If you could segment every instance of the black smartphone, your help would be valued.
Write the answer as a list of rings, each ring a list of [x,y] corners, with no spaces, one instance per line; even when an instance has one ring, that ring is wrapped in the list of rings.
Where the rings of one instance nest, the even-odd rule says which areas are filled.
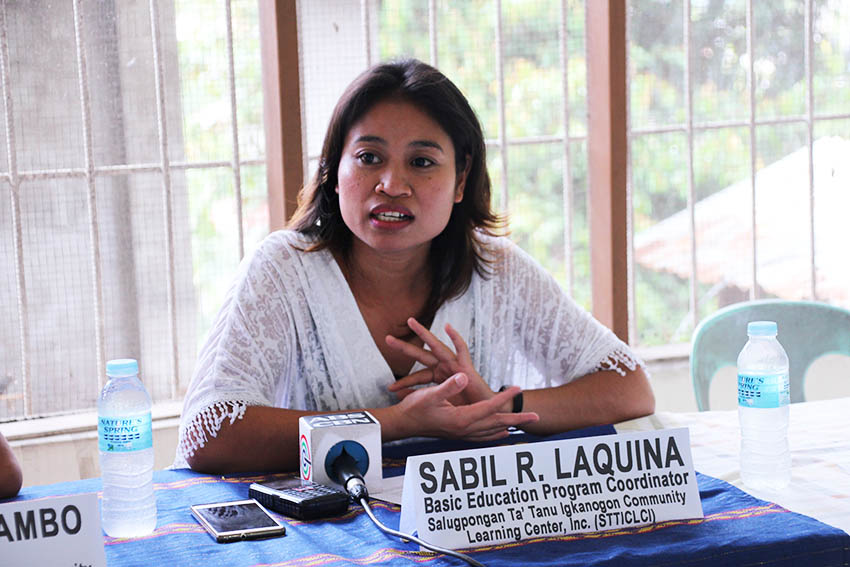
[[[267,510],[254,499],[196,505],[189,507],[195,517],[217,542],[222,543],[253,539],[282,536],[286,533],[285,527],[269,514]]]
[[[249,495],[268,508],[284,515],[304,520],[309,520],[340,515],[346,512],[348,508],[349,497],[345,491],[329,486],[310,482],[304,483],[298,478],[288,478],[256,483],[252,483],[249,487]]]

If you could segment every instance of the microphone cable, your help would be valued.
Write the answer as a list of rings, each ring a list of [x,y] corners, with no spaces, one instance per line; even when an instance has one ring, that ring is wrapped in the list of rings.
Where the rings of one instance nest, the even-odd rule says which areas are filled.
[[[486,567],[485,565],[464,554],[425,542],[419,538],[390,528],[381,523],[374,514],[368,502],[369,495],[365,482],[355,460],[344,448],[342,452],[332,463],[329,476],[337,480],[344,487],[352,501],[359,503],[376,526],[384,532],[398,537],[404,540],[409,540],[437,553],[445,554],[459,559],[474,567]]]
[[[366,498],[361,498],[359,502],[368,515],[378,528],[387,533],[413,542],[432,551],[445,554],[462,560],[474,567],[486,567],[485,565],[472,558],[467,555],[445,548],[427,543],[416,537],[390,528],[381,523],[374,514]]]

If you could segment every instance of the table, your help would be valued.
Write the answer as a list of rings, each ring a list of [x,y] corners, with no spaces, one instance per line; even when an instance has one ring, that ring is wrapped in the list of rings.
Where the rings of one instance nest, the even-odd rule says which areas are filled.
[[[737,410],[678,413],[659,412],[651,416],[618,424],[616,428],[620,432],[686,427],[690,430],[692,453],[696,470],[727,482],[761,499],[776,503],[789,510],[812,517],[850,533],[850,397],[836,399],[790,404],[789,441],[792,458],[792,476],[790,486],[779,492],[750,490],[744,486],[740,478],[739,461],[740,434]]]
[[[535,539],[474,549],[467,553],[488,566],[545,565],[677,565],[691,567],[725,565],[850,565],[850,536],[839,529],[756,498],[719,479],[697,473],[705,519],[681,520],[625,529]],[[337,518],[305,522],[277,516],[287,524],[287,537],[260,541],[216,544],[193,518],[187,508],[191,504],[229,500],[246,497],[249,483],[281,475],[239,475],[220,477],[183,470],[156,471],[155,482],[158,504],[158,526],[153,534],[141,538],[121,539],[103,537],[109,566],[200,565],[204,567],[254,565],[289,567],[359,565],[465,565],[456,559],[419,551],[417,546],[380,533],[360,508],[352,505],[346,514]],[[622,431],[690,424],[695,445],[694,452],[698,472],[701,466],[715,466],[715,472],[723,473],[705,448],[713,432],[706,427],[715,422],[725,424],[731,416],[661,414],[617,425]],[[405,453],[458,449],[469,445],[456,442],[435,441],[385,447],[384,474],[398,474],[403,468]],[[61,495],[100,491],[100,478],[25,488],[19,499],[48,499]],[[395,505],[376,501],[373,507],[378,520],[393,528],[397,528],[401,509]],[[560,438],[614,433],[613,427],[607,426],[567,433]],[[804,466],[799,452],[803,446],[796,442],[794,466]],[[516,436],[511,441],[528,442],[540,439],[529,436]],[[795,486],[802,486],[802,472],[795,469]],[[816,476],[807,474],[808,482],[817,482]]]

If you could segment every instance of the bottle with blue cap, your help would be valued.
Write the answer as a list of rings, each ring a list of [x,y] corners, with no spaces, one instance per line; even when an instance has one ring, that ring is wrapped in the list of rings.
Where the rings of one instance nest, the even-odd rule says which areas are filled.
[[[108,381],[98,398],[98,438],[102,485],[101,519],[103,532],[112,537],[136,537],[151,533],[156,527],[156,501],[153,486],[154,453],[152,440],[151,399],[139,377],[138,362],[134,359],[108,360],[106,367]]]
[[[777,324],[772,321],[757,321],[748,323],[747,331],[749,339],[737,358],[738,386],[738,409],[741,432],[741,449],[740,456],[741,478],[746,486],[754,489],[777,490],[784,488],[790,483],[791,465],[788,437],[790,391],[789,376],[789,358],[777,338]]]

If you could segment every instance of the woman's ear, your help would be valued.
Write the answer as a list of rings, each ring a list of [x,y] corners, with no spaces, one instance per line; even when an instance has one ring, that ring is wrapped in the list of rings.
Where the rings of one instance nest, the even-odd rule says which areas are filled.
[[[464,195],[465,185],[471,165],[471,159],[469,155],[466,156],[465,165],[463,171],[458,174],[455,192],[455,197],[454,202],[458,203],[462,201]]]

